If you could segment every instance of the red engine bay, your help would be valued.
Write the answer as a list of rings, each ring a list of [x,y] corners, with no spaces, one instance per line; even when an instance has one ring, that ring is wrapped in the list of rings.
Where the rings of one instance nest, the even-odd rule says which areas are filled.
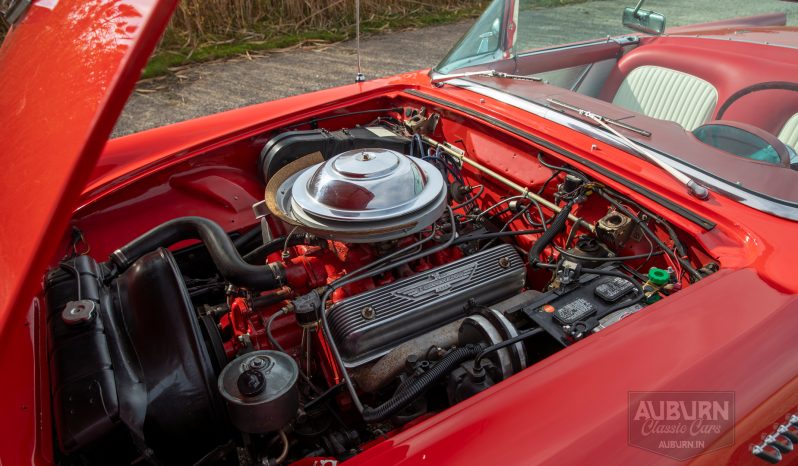
[[[496,137],[496,129],[396,101],[375,100],[346,112],[303,121],[157,169],[135,183],[87,193],[89,201],[76,213],[64,256],[45,278],[56,429],[62,451],[102,464],[109,444],[134,459],[143,449],[163,461],[194,462],[209,454],[223,465],[237,455],[278,463],[319,458],[346,459],[570,346],[716,272],[722,264],[701,246],[705,229],[699,220],[662,216],[661,207],[621,192],[525,141]],[[116,401],[98,412],[85,403],[97,394]],[[144,402],[132,394],[161,387],[168,379],[171,386]],[[103,356],[89,363],[70,356],[89,348]],[[137,362],[126,372],[115,367],[124,359]],[[82,388],[94,379],[94,390]]]

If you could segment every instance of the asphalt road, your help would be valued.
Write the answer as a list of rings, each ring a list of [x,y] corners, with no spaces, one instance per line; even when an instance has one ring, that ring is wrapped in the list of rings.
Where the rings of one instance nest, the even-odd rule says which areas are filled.
[[[289,96],[352,83],[356,75],[356,56],[354,41],[292,49],[281,52],[239,58],[192,66],[178,72],[176,77],[142,83],[130,98],[113,133],[118,136],[201,116]],[[368,79],[434,66],[470,26],[471,21],[452,24],[376,35],[361,40],[362,69]]]
[[[186,67],[172,76],[141,83],[129,100],[114,132],[115,137],[184,120],[302,93],[352,83],[356,72],[354,41],[340,43],[294,48],[280,52],[260,54]],[[434,66],[467,30],[473,21],[466,21],[447,25],[387,33],[364,38],[361,42],[363,69],[368,79]],[[535,26],[520,29],[518,41],[526,48],[577,41],[596,37],[595,31],[604,31],[608,34],[621,34],[625,32],[620,23],[622,7],[634,4],[636,0],[597,0],[586,3],[543,10],[528,10],[521,6],[519,25],[530,24]],[[798,3],[768,0],[652,0],[646,6],[665,13],[670,27],[722,18],[744,16],[773,11],[788,12],[788,24],[798,24]]]

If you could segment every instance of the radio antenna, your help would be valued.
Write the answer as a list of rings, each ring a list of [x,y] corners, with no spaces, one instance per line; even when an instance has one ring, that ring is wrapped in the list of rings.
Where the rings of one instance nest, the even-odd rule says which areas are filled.
[[[357,66],[357,72],[355,82],[363,82],[366,80],[365,76],[362,72],[361,67],[361,61],[360,38],[360,0],[355,0],[355,10],[356,32],[356,44]]]

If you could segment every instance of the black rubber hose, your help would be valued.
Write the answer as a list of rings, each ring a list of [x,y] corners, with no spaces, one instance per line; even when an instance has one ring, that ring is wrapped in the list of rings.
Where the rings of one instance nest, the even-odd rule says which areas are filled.
[[[271,330],[273,322],[278,318],[288,313],[288,310],[286,308],[282,308],[271,315],[267,322],[265,326],[266,330],[267,337],[272,346],[276,349],[281,352],[286,353],[285,349],[284,349],[274,337]]]
[[[490,239],[533,234],[543,233],[544,229],[529,229],[525,230],[510,230],[506,231],[485,233],[479,234],[467,235],[459,237],[454,241],[454,245],[470,242]]]
[[[538,156],[538,161],[546,167],[556,171],[561,171],[574,176],[580,179],[584,182],[588,182],[589,181],[587,177],[579,171],[566,167],[561,166],[557,166],[550,164],[543,160],[543,153],[539,151]]]
[[[248,263],[264,263],[266,258],[269,255],[282,249],[285,245],[286,236],[281,236],[259,246],[243,256],[244,261]],[[289,239],[289,246],[294,246],[293,242],[302,240],[304,236],[300,235],[298,236],[292,236],[295,240]]]
[[[233,241],[236,248],[243,253],[241,249],[251,242],[257,238],[261,236],[262,232],[261,226],[259,223],[257,226],[252,228],[248,231],[242,234]]]
[[[285,288],[277,289],[262,295],[253,297],[251,300],[251,307],[256,310],[262,310],[273,304],[286,300],[291,296],[291,292]]]
[[[183,240],[198,239],[202,241],[208,250],[210,257],[225,280],[236,286],[247,288],[253,290],[266,290],[280,287],[280,282],[274,269],[269,266],[256,266],[244,262],[228,235],[217,223],[203,217],[182,217],[163,223],[110,254],[110,260],[117,268],[117,272],[124,271],[143,255],[162,247],[167,247]]]
[[[286,236],[279,237],[257,247],[243,257],[244,261],[248,263],[261,264],[265,262],[267,257],[271,254],[283,250],[286,246],[289,247],[303,245],[310,245],[321,246],[325,244],[324,240],[314,237],[309,240],[304,233],[300,234],[290,235],[286,244]]]
[[[626,256],[604,257],[597,257],[585,256],[574,254],[555,246],[555,247],[562,256],[577,260],[597,262],[613,262],[640,259],[648,259],[648,258],[664,254],[664,251],[652,251],[648,253]]]
[[[529,264],[532,265],[536,265],[539,261],[539,256],[543,251],[551,242],[564,228],[575,201],[571,199],[555,217],[550,226],[549,227],[532,246],[528,254]]]
[[[483,348],[479,346],[468,345],[451,351],[427,371],[415,380],[405,385],[403,390],[381,405],[375,408],[365,406],[363,410],[363,419],[368,423],[379,422],[387,419],[396,414],[415,400],[435,383],[450,373],[463,362],[479,355]]]

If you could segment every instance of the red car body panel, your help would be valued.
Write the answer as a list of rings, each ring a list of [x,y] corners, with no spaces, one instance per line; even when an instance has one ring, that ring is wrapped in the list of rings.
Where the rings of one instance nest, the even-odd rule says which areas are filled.
[[[5,382],[0,403],[0,462],[4,465],[52,463],[52,439],[42,335],[34,333],[41,303],[35,296],[45,267],[61,245],[44,242],[44,237],[60,238],[76,208],[78,214],[104,209],[104,202],[138,183],[140,190],[159,186],[158,174],[204,153],[236,145],[253,151],[259,134],[282,124],[382,96],[444,110],[454,118],[470,118],[455,108],[446,108],[404,92],[409,88],[479,112],[562,146],[718,223],[710,232],[676,215],[672,223],[693,235],[711,254],[724,257],[723,271],[545,360],[482,393],[382,441],[351,460],[350,464],[568,464],[665,463],[675,461],[628,445],[627,392],[655,390],[734,390],[736,410],[735,445],[693,459],[693,463],[758,463],[747,448],[798,407],[798,355],[791,346],[798,331],[798,282],[795,278],[795,223],[761,213],[715,193],[708,203],[689,197],[681,185],[647,162],[560,125],[456,87],[434,88],[425,73],[411,73],[248,107],[105,142],[143,64],[166,23],[174,1],[61,2],[51,11],[35,5],[0,48],[0,86],[5,92],[0,101],[5,167],[0,184],[4,230],[0,238],[0,273],[4,286],[0,299],[0,371]],[[94,244],[102,253],[164,220],[141,209],[109,227],[116,237]],[[97,20],[108,13],[125,15],[126,26],[106,31],[115,40],[94,42]],[[503,154],[490,162],[502,169],[521,162]],[[158,216],[179,216],[186,206],[164,207]],[[68,76],[71,87],[66,93],[60,80],[47,81],[36,77]],[[599,181],[610,182],[600,174],[577,163],[573,164]],[[492,127],[509,140],[518,136]],[[51,51],[60,47],[63,52],[54,60]],[[796,454],[784,457],[786,462],[796,462]],[[651,210],[662,208],[642,199]]]
[[[0,48],[0,129],[5,146],[2,152],[3,169],[0,173],[0,215],[3,219],[0,237],[0,341],[0,370],[5,381],[0,409],[4,413],[0,429],[0,461],[9,465],[31,463],[38,455],[34,446],[39,435],[51,436],[49,431],[37,431],[35,411],[39,408],[33,392],[34,376],[31,301],[40,286],[40,278],[59,244],[47,239],[52,233],[64,231],[79,195],[140,73],[167,23],[176,2],[168,0],[90,0],[89,1],[34,2],[21,21],[14,26]]]

